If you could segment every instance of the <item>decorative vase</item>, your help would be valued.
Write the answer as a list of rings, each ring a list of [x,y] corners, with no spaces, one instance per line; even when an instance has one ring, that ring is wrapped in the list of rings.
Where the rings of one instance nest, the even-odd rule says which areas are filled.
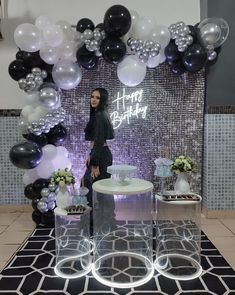
[[[190,185],[188,181],[188,177],[187,173],[182,172],[178,174],[177,177],[174,187],[175,192],[178,193],[189,193],[190,191]]]
[[[67,186],[59,186],[59,190],[56,197],[56,201],[57,207],[64,209],[69,206],[71,205],[71,196],[68,190]]]

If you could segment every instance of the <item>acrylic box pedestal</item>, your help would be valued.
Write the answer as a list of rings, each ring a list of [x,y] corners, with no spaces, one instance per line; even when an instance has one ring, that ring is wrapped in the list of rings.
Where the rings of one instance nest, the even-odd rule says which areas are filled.
[[[157,206],[156,235],[156,254],[155,267],[158,272],[169,278],[177,280],[190,280],[200,276],[202,269],[200,262],[201,238],[201,196],[193,194],[198,197],[199,201],[178,200],[176,201],[165,201],[162,196],[156,195]]]
[[[153,186],[150,182],[140,179],[133,178],[124,185],[117,180],[113,179],[106,179],[98,181],[93,184],[93,204],[94,244],[95,248],[94,253],[94,263],[92,269],[92,273],[97,280],[103,284],[111,287],[120,288],[129,288],[139,286],[147,282],[152,278],[154,271],[152,260],[152,213],[153,203],[152,192]]]
[[[56,253],[56,259],[55,272],[59,277],[71,279],[77,278],[81,277],[85,275],[91,270],[92,264],[92,258],[91,253],[93,249],[90,239],[90,208],[86,210],[83,214],[77,215],[68,215],[66,210],[57,207],[54,211],[55,215],[55,231]]]

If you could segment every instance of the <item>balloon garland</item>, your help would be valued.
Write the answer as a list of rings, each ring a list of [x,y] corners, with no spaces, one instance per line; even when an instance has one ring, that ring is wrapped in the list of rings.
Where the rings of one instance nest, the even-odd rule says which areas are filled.
[[[97,66],[99,58],[103,57],[108,63],[117,64],[117,76],[124,85],[133,87],[141,83],[144,79],[148,68],[156,68],[159,64],[166,62],[174,74],[181,75],[186,72],[193,73],[199,71],[206,65],[214,64],[218,56],[220,46],[226,41],[229,31],[228,23],[220,18],[209,18],[193,26],[187,25],[181,21],[168,27],[157,25],[153,19],[141,17],[134,11],[130,11],[122,5],[113,5],[105,12],[103,23],[96,25],[88,18],[81,18],[76,25],[76,31],[68,22],[63,20],[53,23],[49,17],[44,15],[37,17],[34,24],[27,23],[19,25],[14,31],[14,40],[19,49],[16,55],[16,59],[10,63],[8,70],[10,77],[18,82],[19,88],[26,93],[26,106],[22,109],[19,122],[19,129],[22,135],[26,140],[13,146],[9,154],[12,164],[21,169],[27,169],[23,177],[25,188],[24,195],[31,200],[34,210],[32,217],[36,224],[53,225],[53,210],[56,205],[56,186],[49,182],[52,173],[58,169],[72,168],[67,149],[59,145],[66,139],[67,131],[62,123],[65,119],[65,111],[61,106],[61,89],[66,90],[74,89],[82,81],[82,73],[81,68],[88,70],[93,69]]]

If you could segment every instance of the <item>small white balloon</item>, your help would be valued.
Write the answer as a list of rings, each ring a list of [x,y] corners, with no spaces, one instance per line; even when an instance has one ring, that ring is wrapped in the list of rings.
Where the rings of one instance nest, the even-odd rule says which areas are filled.
[[[43,45],[39,52],[39,54],[43,61],[44,61],[48,64],[54,64],[58,61],[59,57],[59,51],[57,47],[48,46],[46,43],[45,45]]]
[[[32,183],[39,178],[39,177],[36,171],[36,168],[32,169],[30,169],[25,172],[23,176],[23,183],[26,185],[30,184],[31,183]]]
[[[33,106],[29,105],[28,105],[24,106],[24,107],[21,112],[21,116],[25,118],[29,118],[27,117],[34,112],[34,110]]]
[[[132,32],[132,33],[134,37],[139,39],[146,40],[151,39],[151,32],[153,29],[155,25],[154,20],[151,18],[145,18],[141,17],[143,18],[138,19],[134,26],[133,25]]]
[[[42,30],[47,26],[51,24],[52,24],[52,20],[46,15],[41,15],[37,17],[35,21],[35,26],[41,30]]]
[[[40,106],[37,106],[34,111],[34,112],[38,114],[39,118],[42,118],[46,115],[47,111],[44,107]]]
[[[37,121],[41,118],[40,117],[36,112],[31,113],[29,116],[28,114],[28,119],[29,123],[31,123],[35,121]]]
[[[49,45],[53,47],[56,47],[60,45],[63,41],[64,40],[64,36],[63,32],[59,26],[52,24],[51,24],[47,26],[43,29],[43,37],[45,42]]]
[[[156,42],[160,43],[161,47],[161,48],[165,48],[169,43],[171,38],[171,35],[168,28],[165,26],[155,26],[151,33],[152,34],[151,39]]]
[[[56,22],[56,26],[57,25],[60,27],[64,34],[64,39],[70,41],[74,40],[74,35],[75,35],[70,23],[64,20],[60,20]]]
[[[76,54],[76,43],[73,41],[69,41],[67,40],[63,42],[58,49],[58,55],[60,59],[68,59],[73,60],[73,59]]]

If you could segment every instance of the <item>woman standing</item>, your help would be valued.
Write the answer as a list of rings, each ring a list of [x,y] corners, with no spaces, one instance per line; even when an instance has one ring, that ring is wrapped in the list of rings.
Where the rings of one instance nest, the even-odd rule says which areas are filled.
[[[84,177],[84,185],[89,189],[89,193],[87,195],[88,202],[90,207],[92,207],[92,184],[96,181],[107,178],[110,178],[110,174],[106,172],[108,166],[112,165],[112,154],[108,146],[107,141],[114,138],[114,132],[112,124],[107,110],[108,102],[108,93],[106,89],[102,88],[97,88],[92,91],[91,95],[90,104],[90,116],[89,121],[85,129],[85,139],[91,142],[91,151],[86,163],[87,168]],[[100,199],[99,202],[106,201],[106,207],[105,211],[99,213],[107,217],[107,220],[111,225],[114,220],[114,199],[110,196],[104,197],[103,195],[103,200]]]

